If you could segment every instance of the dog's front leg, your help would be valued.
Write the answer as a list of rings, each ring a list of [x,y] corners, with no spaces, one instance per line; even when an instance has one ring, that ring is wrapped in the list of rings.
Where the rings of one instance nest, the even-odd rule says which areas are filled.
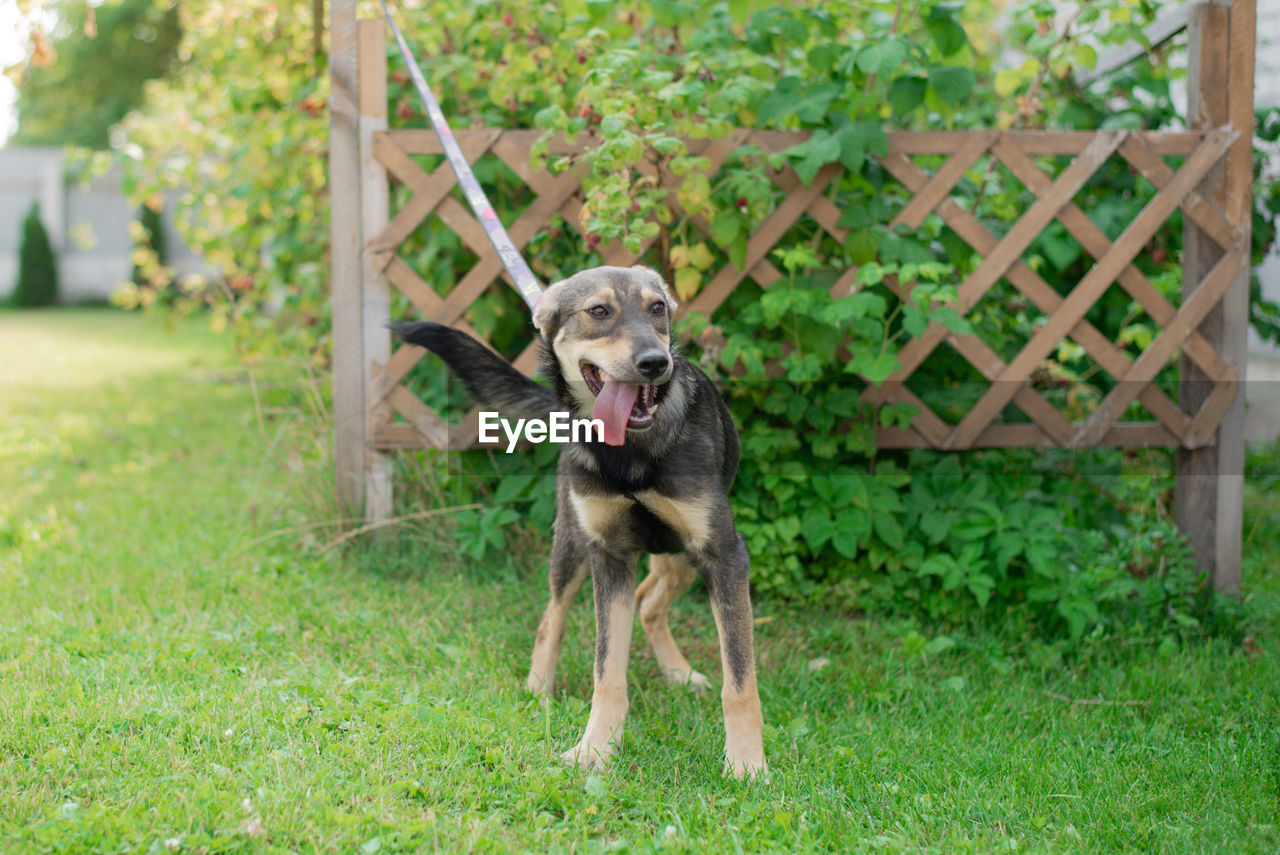
[[[616,555],[597,545],[592,545],[590,553],[596,615],[596,632],[597,636],[592,704],[587,726],[580,742],[561,756],[565,761],[582,769],[604,767],[621,741],[623,724],[628,705],[626,675],[635,606],[634,601],[637,554]]]
[[[567,612],[589,568],[586,541],[577,529],[577,522],[564,516],[557,520],[550,561],[548,577],[550,592],[549,602],[537,629],[527,684],[528,689],[535,694],[550,695],[554,687],[554,679],[566,623]]]
[[[723,676],[722,703],[726,731],[725,752],[726,770],[736,777],[753,776],[767,771],[762,742],[762,715],[757,686],[753,649],[753,618],[749,587],[749,557],[741,536],[734,530],[725,544],[706,560],[706,575],[714,617],[720,640]]]

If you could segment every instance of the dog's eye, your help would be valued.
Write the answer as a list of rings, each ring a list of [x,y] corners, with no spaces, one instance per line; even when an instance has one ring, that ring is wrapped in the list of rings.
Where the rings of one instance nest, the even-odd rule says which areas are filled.
[[[609,314],[609,310],[606,306],[600,305],[592,307],[587,310],[588,314],[595,318],[600,319],[607,317]]]
[[[651,313],[656,316],[664,315],[666,311],[666,304],[662,301],[656,301],[651,307]]]

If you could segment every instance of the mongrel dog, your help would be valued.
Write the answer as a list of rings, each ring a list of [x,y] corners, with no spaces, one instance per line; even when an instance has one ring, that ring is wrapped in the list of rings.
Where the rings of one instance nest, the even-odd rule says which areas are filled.
[[[469,336],[433,322],[394,325],[403,339],[443,356],[477,401],[517,417],[546,418],[549,412],[565,409],[603,421],[603,440],[566,444],[558,466],[557,511],[549,570],[551,600],[538,627],[527,685],[536,694],[551,691],[569,607],[589,569],[593,580],[597,633],[592,707],[583,737],[562,759],[586,769],[605,765],[619,742],[628,705],[626,671],[635,607],[667,681],[704,690],[708,679],[692,669],[672,638],[667,617],[671,603],[701,575],[708,587],[721,647],[726,769],[739,777],[765,771],[761,713],[754,667],[752,610],[748,585],[749,559],[742,536],[735,529],[727,494],[739,462],[739,442],[730,414],[709,378],[671,346],[671,317],[677,303],[659,274],[647,268],[602,267],[582,272],[547,289],[533,315],[543,343],[543,370],[552,387],[535,384]],[[651,553],[650,573],[636,589],[639,553]]]

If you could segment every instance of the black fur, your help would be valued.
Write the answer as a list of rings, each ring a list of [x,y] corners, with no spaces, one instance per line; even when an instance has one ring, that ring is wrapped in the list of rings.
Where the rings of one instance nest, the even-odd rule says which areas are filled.
[[[562,408],[554,391],[529,379],[473,338],[453,328],[432,322],[406,322],[389,325],[391,329],[406,342],[423,347],[441,356],[464,384],[475,402],[491,405],[504,414],[520,418],[547,418],[549,413]]]

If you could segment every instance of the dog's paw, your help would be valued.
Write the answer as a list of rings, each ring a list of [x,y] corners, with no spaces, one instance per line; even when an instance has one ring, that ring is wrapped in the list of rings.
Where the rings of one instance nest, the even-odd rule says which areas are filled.
[[[590,745],[584,741],[579,743],[560,755],[561,762],[584,771],[601,770],[607,767],[614,751],[612,743],[607,743],[603,747]]]
[[[694,670],[682,671],[672,671],[664,671],[664,676],[668,684],[677,687],[685,687],[698,694],[705,694],[710,687],[710,680],[703,674]]]
[[[736,779],[741,780],[747,779],[765,782],[769,781],[769,771],[768,766],[762,754],[752,757],[730,758],[726,756],[723,773]]]
[[[538,697],[542,697],[549,696],[551,692],[551,685],[539,675],[531,671],[526,681],[526,689],[532,694]]]

